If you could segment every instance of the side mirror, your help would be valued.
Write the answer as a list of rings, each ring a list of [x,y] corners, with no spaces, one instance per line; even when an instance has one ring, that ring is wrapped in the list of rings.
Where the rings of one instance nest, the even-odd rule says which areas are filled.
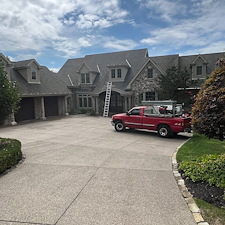
[[[128,112],[126,112],[126,115],[129,116],[131,114]]]

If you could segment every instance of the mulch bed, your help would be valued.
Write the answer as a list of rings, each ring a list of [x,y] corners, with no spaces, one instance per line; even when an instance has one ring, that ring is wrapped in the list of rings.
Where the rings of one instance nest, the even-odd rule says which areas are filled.
[[[221,189],[215,186],[210,186],[208,183],[204,182],[194,182],[189,179],[185,177],[184,180],[185,180],[185,184],[189,191],[193,196],[194,197],[205,201],[209,203],[214,205],[219,208],[224,207],[225,207],[225,200],[223,199],[224,195],[224,191]]]

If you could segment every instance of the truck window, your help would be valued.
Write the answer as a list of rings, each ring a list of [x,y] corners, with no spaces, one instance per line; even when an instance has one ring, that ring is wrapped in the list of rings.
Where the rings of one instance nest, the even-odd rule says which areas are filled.
[[[151,106],[150,106],[146,108],[145,107],[144,114],[145,116],[149,116],[152,115],[150,116],[154,115],[158,115],[159,113],[158,114],[157,109]]]
[[[140,109],[134,109],[128,113],[131,115],[139,115],[140,113]]]

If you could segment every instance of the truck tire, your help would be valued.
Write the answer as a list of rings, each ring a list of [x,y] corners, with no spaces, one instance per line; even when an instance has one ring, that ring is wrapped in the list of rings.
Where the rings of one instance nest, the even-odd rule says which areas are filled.
[[[172,132],[169,126],[167,125],[160,125],[157,130],[158,130],[158,135],[161,137],[171,137],[172,136]]]
[[[121,132],[119,131],[123,131],[125,128],[122,121],[117,121],[115,124],[115,130]]]

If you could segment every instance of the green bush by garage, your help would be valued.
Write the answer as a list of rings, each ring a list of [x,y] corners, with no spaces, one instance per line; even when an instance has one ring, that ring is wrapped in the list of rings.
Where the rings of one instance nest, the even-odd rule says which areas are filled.
[[[22,159],[21,142],[15,139],[1,138],[0,139],[0,174],[14,166]]]

